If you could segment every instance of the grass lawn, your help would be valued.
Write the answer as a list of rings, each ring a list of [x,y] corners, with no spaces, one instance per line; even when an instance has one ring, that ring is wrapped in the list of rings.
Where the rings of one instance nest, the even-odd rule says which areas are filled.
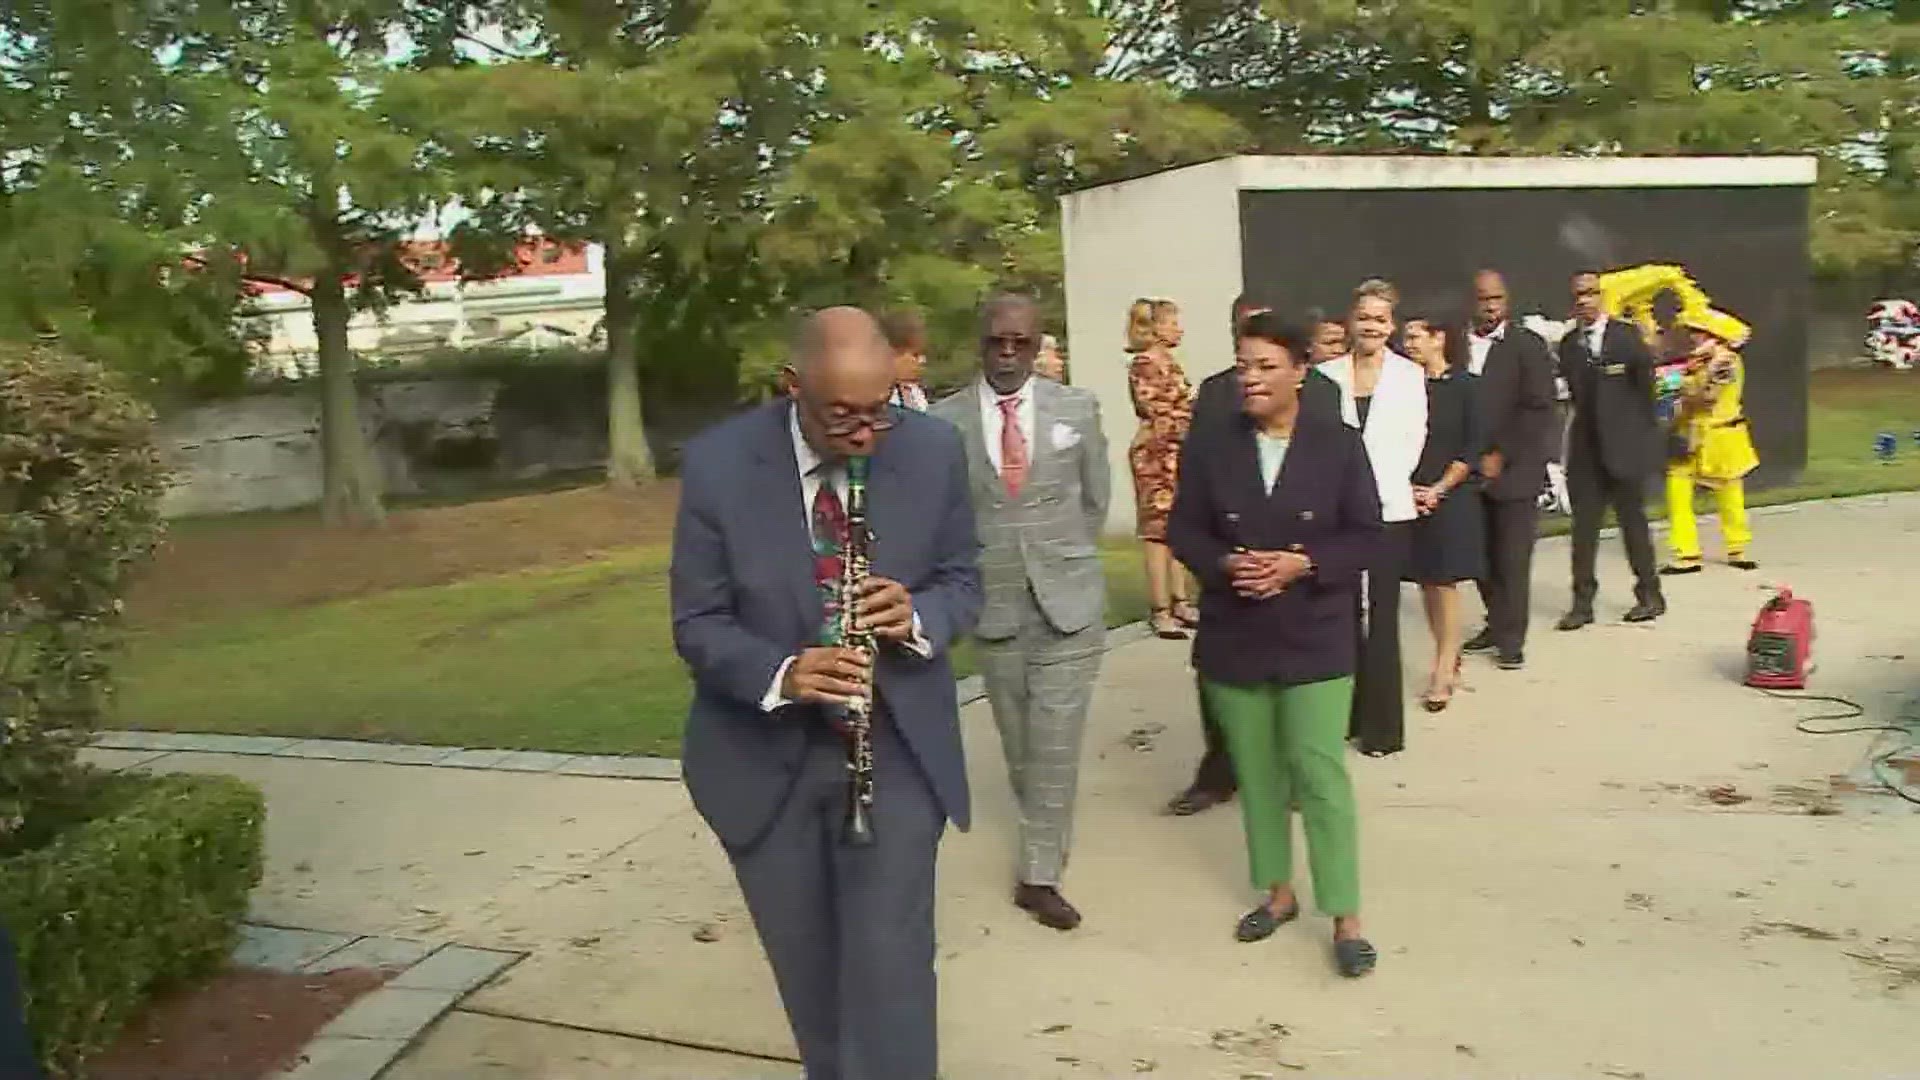
[[[636,520],[646,510],[588,492],[503,500],[498,511],[477,505],[419,512],[378,539],[320,538],[317,547],[290,547],[284,515],[195,522],[174,531],[181,547],[200,553],[168,568],[173,596],[150,598],[152,615],[133,635],[121,671],[122,691],[112,725],[180,731],[294,735],[598,753],[676,753],[688,691],[683,668],[671,648],[665,581],[667,499],[652,499],[655,521]],[[1920,426],[1920,373],[1848,370],[1815,375],[1809,466],[1800,484],[1759,494],[1755,504],[1920,487],[1920,451],[1910,437]],[[1141,618],[1146,608],[1141,562],[1135,542],[1121,537],[1106,544],[1110,625]],[[1879,431],[1893,431],[1903,442],[1894,464],[1875,461],[1871,442]],[[1551,519],[1547,531],[1564,530],[1565,519]],[[292,581],[302,565],[313,581]]]
[[[126,657],[114,723],[124,727],[241,734],[275,734],[573,752],[676,754],[690,688],[670,638],[664,546],[648,545],[568,567],[529,570],[280,611],[260,612],[135,634]],[[1110,543],[1106,556],[1112,579],[1109,622],[1115,625],[1143,617],[1146,606],[1138,548],[1129,540]],[[964,647],[955,657],[964,675],[971,661]]]

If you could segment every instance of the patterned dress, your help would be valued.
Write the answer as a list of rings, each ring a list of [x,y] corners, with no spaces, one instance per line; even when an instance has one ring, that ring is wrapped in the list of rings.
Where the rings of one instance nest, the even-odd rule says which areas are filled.
[[[1176,359],[1142,352],[1134,356],[1129,365],[1129,389],[1140,425],[1128,453],[1135,486],[1138,538],[1165,543],[1166,525],[1176,492],[1179,455],[1191,421],[1193,391]]]

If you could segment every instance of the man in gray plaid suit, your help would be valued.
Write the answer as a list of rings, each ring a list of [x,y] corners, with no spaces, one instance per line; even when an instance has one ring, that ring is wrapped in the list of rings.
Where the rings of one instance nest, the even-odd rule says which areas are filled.
[[[1070,931],[1082,916],[1059,892],[1068,852],[1084,725],[1104,644],[1105,582],[1097,544],[1109,505],[1110,473],[1095,395],[1033,374],[1042,339],[1037,305],[1028,297],[1006,294],[989,299],[981,314],[981,379],[937,404],[931,411],[959,428],[966,447],[985,601],[975,632],[982,672],[1021,815],[1015,903],[1044,925]]]

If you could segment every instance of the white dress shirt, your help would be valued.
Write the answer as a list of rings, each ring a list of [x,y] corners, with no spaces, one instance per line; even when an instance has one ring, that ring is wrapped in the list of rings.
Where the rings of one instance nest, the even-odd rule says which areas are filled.
[[[1001,471],[1002,440],[1004,432],[1003,414],[1000,403],[1003,396],[982,378],[977,384],[983,423],[982,428],[987,456],[996,473]],[[1035,410],[1030,379],[1015,392],[1018,398],[1015,414],[1028,451],[1028,466],[1031,471],[1034,455]]]
[[[824,474],[832,474],[835,492],[844,508],[847,499],[848,481],[844,468],[824,468],[825,463],[807,442],[799,426],[797,407],[789,407],[789,427],[802,487],[803,507],[809,538],[814,539],[813,503],[818,494]],[[792,703],[780,693],[786,674],[798,656],[787,657],[776,670],[768,690],[761,702],[762,711],[770,712]],[[903,645],[923,658],[931,658],[932,646],[923,636],[919,614],[913,616],[913,637]]]
[[[1492,347],[1503,339],[1507,329],[1507,323],[1503,321],[1485,335],[1472,331],[1469,338],[1470,354],[1468,370],[1471,375],[1480,376],[1483,372]]]
[[[1582,329],[1589,354],[1593,361],[1598,362],[1601,357],[1605,332],[1609,319],[1603,314],[1589,326]]]

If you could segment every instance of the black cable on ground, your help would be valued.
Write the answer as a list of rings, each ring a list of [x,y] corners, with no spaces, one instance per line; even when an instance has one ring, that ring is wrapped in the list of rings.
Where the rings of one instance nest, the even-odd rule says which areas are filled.
[[[1905,740],[1882,753],[1869,755],[1870,768],[1875,778],[1901,799],[1920,806],[1920,796],[1906,790],[1903,781],[1884,771],[1887,762],[1907,748],[1920,745],[1920,718],[1902,716],[1915,721],[1917,726],[1894,724],[1871,724],[1854,726],[1813,728],[1808,725],[1823,721],[1838,721],[1849,720],[1866,715],[1866,707],[1845,697],[1788,692],[1759,688],[1768,697],[1799,702],[1825,702],[1841,706],[1848,711],[1816,714],[1802,718],[1795,723],[1796,730],[1806,734],[1829,735],[1860,733],[1891,733],[1905,736]]]

